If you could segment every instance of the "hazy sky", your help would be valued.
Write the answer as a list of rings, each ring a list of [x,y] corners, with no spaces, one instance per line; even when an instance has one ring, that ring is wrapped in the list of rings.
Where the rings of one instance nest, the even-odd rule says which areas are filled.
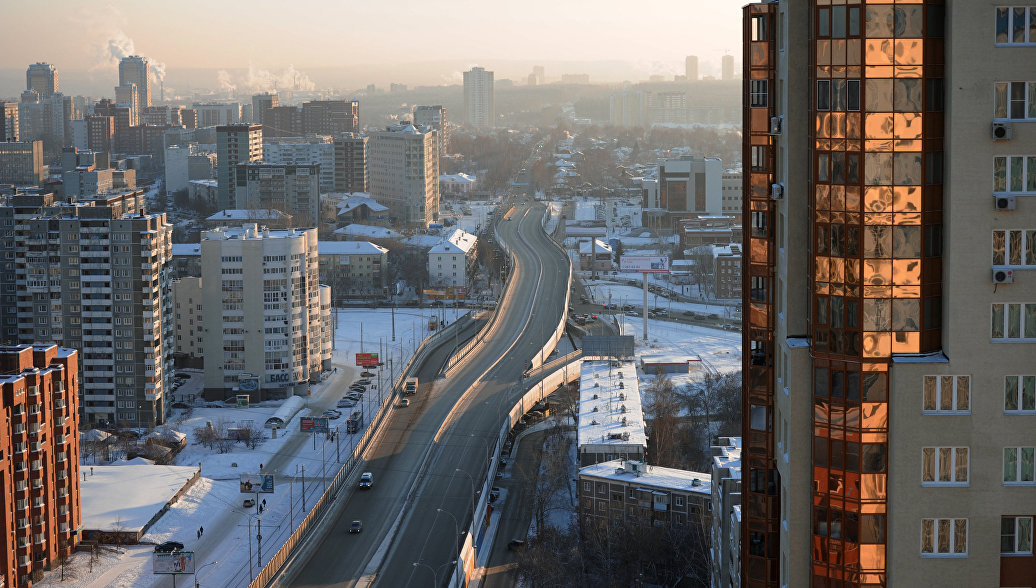
[[[684,55],[699,54],[705,74],[718,65],[720,56],[729,51],[740,62],[740,0],[523,0],[229,0],[138,0],[114,3],[61,0],[4,0],[5,39],[0,58],[0,68],[24,68],[33,61],[46,61],[65,71],[111,69],[119,53],[131,49],[171,68],[258,68],[279,72],[291,65],[300,70],[362,63],[368,65],[460,60],[494,69],[493,59],[565,62],[618,60],[632,63],[638,72],[667,74],[682,73]],[[548,77],[561,75],[561,71],[548,72]]]

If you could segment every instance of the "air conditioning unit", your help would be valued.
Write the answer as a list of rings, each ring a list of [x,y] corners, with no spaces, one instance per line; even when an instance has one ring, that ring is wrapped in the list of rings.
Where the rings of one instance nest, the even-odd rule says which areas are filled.
[[[782,134],[783,124],[783,116],[775,116],[770,118],[769,129],[769,135],[778,135]]]
[[[1005,141],[1013,139],[1013,125],[1009,122],[994,122],[991,129],[993,141]]]
[[[1013,283],[1014,279],[1013,274],[1013,270],[994,267],[992,271],[992,280],[994,284],[998,284]]]
[[[780,200],[784,198],[785,187],[783,183],[775,183],[771,185],[771,198],[774,200]]]
[[[994,195],[995,209],[999,211],[1012,210],[1016,209],[1016,196]]]

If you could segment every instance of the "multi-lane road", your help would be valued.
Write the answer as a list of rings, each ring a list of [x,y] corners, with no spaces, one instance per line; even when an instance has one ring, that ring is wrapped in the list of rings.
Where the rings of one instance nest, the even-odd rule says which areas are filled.
[[[489,457],[506,413],[521,392],[518,384],[526,362],[542,347],[563,316],[570,272],[568,256],[542,231],[543,206],[535,203],[519,206],[497,225],[497,237],[512,252],[515,262],[509,286],[486,340],[445,378],[435,378],[447,351],[439,350],[426,361],[420,375],[422,386],[407,408],[396,408],[364,458],[376,481],[370,490],[350,490],[338,499],[342,501],[329,516],[334,517],[305,560],[287,574],[296,586],[440,586],[450,577],[465,530],[470,527],[475,489],[482,487]],[[363,520],[363,532],[349,535],[347,528],[353,519]]]

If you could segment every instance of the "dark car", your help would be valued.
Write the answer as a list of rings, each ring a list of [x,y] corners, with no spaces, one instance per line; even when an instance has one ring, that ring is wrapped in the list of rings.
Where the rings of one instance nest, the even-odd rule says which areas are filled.
[[[361,376],[365,378],[371,378],[376,376],[376,374],[372,372],[368,371],[363,371],[362,373],[361,371]]]
[[[512,539],[508,544],[508,549],[514,551],[523,549],[525,546],[525,541],[518,539]]]
[[[155,546],[154,551],[158,553],[170,553],[175,551],[184,550],[184,544],[176,541],[167,541]]]
[[[362,530],[362,522],[359,520],[353,520],[350,525],[348,532],[351,534],[356,533],[360,533]]]

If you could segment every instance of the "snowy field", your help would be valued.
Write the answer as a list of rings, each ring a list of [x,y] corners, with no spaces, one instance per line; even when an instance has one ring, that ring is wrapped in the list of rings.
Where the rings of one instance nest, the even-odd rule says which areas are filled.
[[[593,302],[600,304],[632,305],[639,308],[643,306],[644,295],[643,291],[642,278],[636,276],[629,279],[638,282],[638,286],[630,286],[627,281],[617,282],[613,280],[584,280]],[[707,315],[715,313],[718,317],[727,318],[733,317],[733,304],[738,301],[718,301],[690,302],[674,301],[669,297],[649,291],[648,296],[648,308],[663,308],[677,314],[689,311]],[[696,286],[671,286],[681,293],[685,293],[689,295],[696,293]]]

